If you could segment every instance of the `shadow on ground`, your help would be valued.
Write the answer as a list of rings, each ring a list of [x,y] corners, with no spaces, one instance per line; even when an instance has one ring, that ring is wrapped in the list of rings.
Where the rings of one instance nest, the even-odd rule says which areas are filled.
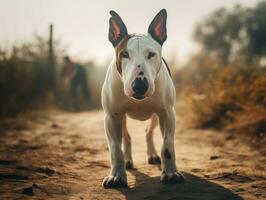
[[[160,176],[155,177],[151,177],[135,169],[130,171],[131,174],[135,176],[136,180],[134,188],[122,189],[117,189],[124,195],[127,200],[144,199],[150,199],[154,200],[159,199],[166,199],[170,200],[179,199],[191,199],[196,200],[194,199],[207,200],[205,199],[212,200],[241,200],[242,198],[237,195],[233,193],[229,190],[217,184],[203,179],[188,173],[184,173],[186,180],[184,183],[167,185],[160,182]]]

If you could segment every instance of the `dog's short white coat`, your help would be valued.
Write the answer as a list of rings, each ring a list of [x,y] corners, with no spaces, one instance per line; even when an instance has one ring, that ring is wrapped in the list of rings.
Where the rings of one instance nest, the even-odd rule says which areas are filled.
[[[122,59],[122,75],[118,72],[115,59],[110,63],[102,90],[102,104],[105,115],[105,119],[104,123],[111,157],[111,170],[107,179],[121,179],[127,182],[125,167],[125,162],[132,162],[131,147],[130,137],[126,128],[126,117],[130,117],[139,120],[146,120],[150,119],[150,123],[146,131],[147,152],[148,157],[157,156],[153,141],[153,130],[156,126],[157,121],[159,120],[163,138],[163,143],[161,151],[162,165],[162,170],[165,177],[166,174],[169,179],[177,173],[175,158],[174,142],[175,124],[175,88],[172,79],[162,58],[162,49],[160,45],[149,35],[137,35],[129,39],[126,48],[131,58]],[[144,75],[147,79],[149,84],[149,88],[146,94],[146,98],[140,101],[132,98],[132,91],[131,84],[134,79],[139,76],[139,71],[143,71]],[[152,59],[147,58],[150,51],[156,54]],[[124,153],[121,147],[122,137],[123,141]],[[171,159],[166,155],[165,150],[170,154]]]

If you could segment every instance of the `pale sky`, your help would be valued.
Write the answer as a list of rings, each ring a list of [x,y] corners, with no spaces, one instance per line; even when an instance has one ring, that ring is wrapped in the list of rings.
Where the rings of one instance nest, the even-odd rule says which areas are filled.
[[[119,13],[126,25],[129,33],[146,33],[150,22],[160,9],[166,8],[168,15],[168,20],[167,24],[168,32],[168,38],[164,45],[163,49],[165,57],[169,57],[175,53],[179,62],[185,62],[189,55],[196,51],[197,47],[193,41],[192,34],[196,23],[210,12],[223,6],[228,7],[232,6],[237,3],[248,6],[253,6],[259,1],[255,0],[157,0],[99,0],[95,1],[89,0],[0,0],[0,44],[10,45],[14,42],[29,41],[35,32],[42,35],[48,34],[48,27],[51,22],[55,27],[55,36],[68,46],[68,53],[76,59],[86,60],[92,59],[99,63],[103,63],[113,55],[113,48],[111,44],[108,40],[109,10],[113,9]]]

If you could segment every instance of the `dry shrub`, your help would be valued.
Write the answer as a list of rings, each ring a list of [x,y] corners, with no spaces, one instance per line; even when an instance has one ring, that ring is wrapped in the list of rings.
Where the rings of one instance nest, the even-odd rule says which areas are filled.
[[[1,96],[0,101],[0,121],[10,117],[15,117],[21,113],[39,108],[39,107],[56,106],[64,110],[77,111],[86,109],[97,108],[100,106],[100,90],[106,70],[105,68],[98,66],[91,61],[83,64],[87,73],[91,98],[90,102],[85,100],[79,87],[78,90],[77,97],[73,98],[70,94],[70,84],[62,81],[63,79],[61,75],[62,59],[63,55],[65,55],[65,50],[60,43],[55,39],[53,47],[55,65],[54,74],[52,74],[49,66],[48,55],[48,40],[39,36],[35,36],[31,41],[4,48],[0,45],[0,92]],[[54,82],[54,87],[52,87],[51,82]]]
[[[182,70],[177,73],[177,87],[179,92],[185,96],[186,102],[191,112],[189,116],[190,126],[201,128],[216,128],[220,129],[225,128],[238,132],[244,132],[251,135],[264,136],[266,129],[266,74],[265,76],[266,69],[255,63],[251,64],[239,63],[234,63],[223,65],[217,61],[215,64],[215,59],[211,59],[204,58],[208,61],[201,62],[197,62],[201,64],[197,64],[189,63],[192,65],[182,69]]]
[[[47,75],[45,58],[34,54],[30,55],[30,50],[25,50],[25,46],[20,47],[14,47],[10,55],[0,58],[0,89],[1,93],[0,106],[0,117],[9,116],[14,116],[18,113],[24,110],[38,97],[43,94],[47,90],[46,85]]]
[[[243,111],[238,113],[235,113],[235,119],[234,123],[230,124],[227,125],[226,130],[233,132],[240,133],[249,136],[249,135],[256,136],[256,138],[260,138],[261,140],[265,139],[266,125],[266,109],[258,106],[252,105],[246,105]]]
[[[52,79],[48,64],[48,40],[42,37],[37,35],[30,41],[12,45],[6,48],[2,48],[0,43],[0,91],[1,95],[0,102],[0,119],[14,116],[31,108],[36,108],[36,106],[43,106],[44,102],[47,98],[47,93],[50,93],[50,83]],[[62,50],[57,41],[54,42],[54,55],[55,60],[63,50]]]

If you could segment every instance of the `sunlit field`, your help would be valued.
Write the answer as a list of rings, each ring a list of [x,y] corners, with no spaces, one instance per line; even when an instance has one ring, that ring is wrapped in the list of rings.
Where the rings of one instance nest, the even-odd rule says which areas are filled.
[[[63,20],[72,4],[62,3],[66,10],[57,12],[60,23],[45,24],[46,31],[34,27],[34,23],[29,22],[33,33],[24,38],[17,32],[17,38],[8,41],[0,36],[0,199],[151,199],[265,199],[266,173],[265,169],[266,99],[266,1],[243,2],[239,4],[235,2],[216,3],[205,0],[201,3],[209,9],[198,13],[199,17],[191,16],[190,25],[185,22],[181,25],[179,13],[175,13],[174,7],[184,7],[187,13],[185,17],[195,9],[192,4],[155,1],[153,10],[148,10],[152,4],[143,3],[143,9],[137,10],[140,16],[132,17],[132,12],[127,13],[125,3],[113,1],[113,5],[109,2],[105,6],[87,1],[89,6],[102,11],[107,15],[99,17],[94,10],[90,17],[94,21],[89,23],[92,33],[84,33],[82,29],[72,32],[82,22],[72,23]],[[127,171],[129,188],[106,189],[102,188],[102,180],[110,171],[109,153],[104,130],[104,114],[101,103],[101,90],[108,67],[114,52],[108,40],[109,10],[115,8],[121,12],[121,16],[131,29],[147,28],[141,32],[146,33],[148,24],[160,9],[166,8],[169,17],[167,40],[163,47],[163,55],[168,62],[176,92],[176,117],[175,146],[176,162],[179,170],[185,175],[186,179],[184,183],[166,185],[160,182],[161,165],[148,165],[145,140],[145,123],[129,119],[128,124],[132,142],[134,169]],[[77,5],[73,9],[72,19],[80,20],[88,14],[80,6],[85,3],[77,1]],[[27,30],[18,25],[20,21],[14,22],[10,13],[10,19],[2,14],[0,9],[0,15],[5,23],[15,25],[9,31],[13,31],[19,26],[21,34]],[[159,126],[155,130],[155,143],[158,153],[162,144],[162,139]],[[76,49],[84,49],[83,44],[88,42],[83,34],[87,35],[91,42],[87,52],[79,53]],[[25,3],[33,14],[36,4],[29,1]],[[8,38],[8,25],[3,26],[7,30],[2,32]],[[133,9],[140,2],[130,2]],[[183,36],[187,37],[184,43],[178,43]],[[190,29],[190,34],[178,33]],[[69,66],[75,66],[75,74]],[[4,5],[10,8],[15,3]],[[57,16],[52,10],[50,16]],[[186,25],[194,28],[185,29]],[[46,7],[51,5],[42,2]],[[46,14],[43,19],[48,19]]]

